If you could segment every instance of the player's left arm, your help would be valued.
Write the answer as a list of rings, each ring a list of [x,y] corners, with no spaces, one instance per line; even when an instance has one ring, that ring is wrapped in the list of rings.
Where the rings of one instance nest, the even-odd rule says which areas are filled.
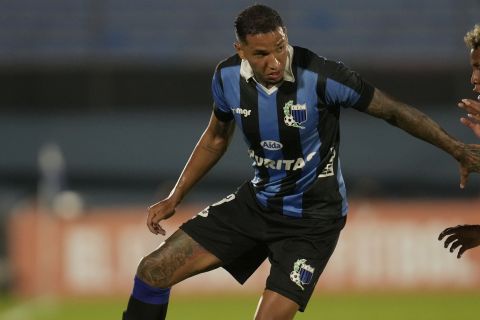
[[[434,121],[426,115],[417,109],[406,104],[395,100],[378,89],[375,89],[373,97],[365,112],[375,117],[380,118],[418,138],[430,143],[445,151],[455,158],[460,164],[460,187],[463,188],[466,184],[468,176],[470,172],[480,172],[480,145],[470,144],[465,144],[451,136]]]

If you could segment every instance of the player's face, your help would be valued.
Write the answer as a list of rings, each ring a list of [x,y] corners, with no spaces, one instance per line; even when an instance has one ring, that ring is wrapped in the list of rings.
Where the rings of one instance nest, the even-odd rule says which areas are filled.
[[[253,70],[256,80],[266,87],[269,88],[282,81],[286,64],[288,51],[287,50],[288,41],[286,34],[283,28],[280,27],[276,30],[271,32],[246,36],[246,42],[237,42],[235,45],[237,52],[242,59],[246,59],[249,63]]]
[[[472,68],[471,82],[474,86],[473,90],[478,93],[480,93],[480,48],[476,48],[478,49],[472,49],[470,55],[470,60]]]

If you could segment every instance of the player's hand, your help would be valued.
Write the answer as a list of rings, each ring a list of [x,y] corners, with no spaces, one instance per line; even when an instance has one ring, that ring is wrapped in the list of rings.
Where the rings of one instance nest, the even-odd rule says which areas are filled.
[[[473,172],[480,173],[480,145],[476,144],[462,144],[460,153],[457,159],[460,163],[460,188],[464,188],[466,186],[469,174]]]
[[[451,245],[449,250],[452,252],[459,247],[459,250],[457,254],[457,258],[461,258],[461,257],[466,250],[473,248],[480,245],[480,225],[457,225],[459,226],[447,228],[441,232],[438,238],[441,241],[445,236],[449,236],[445,240],[444,247],[447,248]]]
[[[467,112],[467,117],[460,118],[461,123],[468,127],[473,131],[476,136],[480,138],[480,101],[469,99],[462,99],[458,104],[459,107],[463,109]]]
[[[166,231],[161,227],[160,222],[171,217],[175,212],[176,203],[169,198],[163,200],[148,207],[147,225],[149,229],[152,233],[157,234],[165,235]]]

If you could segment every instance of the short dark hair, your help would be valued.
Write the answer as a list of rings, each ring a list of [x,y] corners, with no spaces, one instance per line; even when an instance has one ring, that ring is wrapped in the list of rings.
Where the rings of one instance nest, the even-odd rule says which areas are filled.
[[[279,26],[284,29],[283,21],[277,11],[267,6],[259,4],[254,5],[249,7],[242,11],[237,17],[234,24],[237,40],[242,42],[246,42],[246,36],[266,33],[277,30]]]

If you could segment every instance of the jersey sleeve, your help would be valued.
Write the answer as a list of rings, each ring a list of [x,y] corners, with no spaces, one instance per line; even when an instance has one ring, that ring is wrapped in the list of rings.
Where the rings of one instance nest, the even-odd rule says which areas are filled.
[[[340,62],[331,62],[331,72],[326,80],[326,92],[325,97],[327,104],[335,105],[350,108],[354,108],[363,112],[368,107],[373,97],[374,87],[363,79],[357,72],[353,71]]]
[[[214,102],[213,103],[213,110],[216,117],[223,122],[227,122],[233,120],[233,114],[231,110],[228,105],[224,95],[223,86],[221,75],[221,73],[217,67],[217,69],[214,74],[212,81],[212,94]]]

